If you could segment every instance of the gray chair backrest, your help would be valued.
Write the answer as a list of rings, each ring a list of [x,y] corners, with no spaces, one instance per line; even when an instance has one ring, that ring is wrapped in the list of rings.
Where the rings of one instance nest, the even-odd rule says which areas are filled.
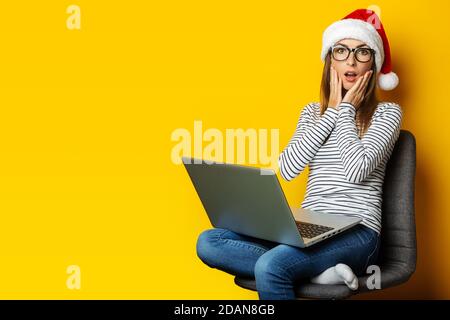
[[[416,266],[417,251],[416,240],[415,207],[414,203],[415,191],[416,149],[416,142],[412,133],[406,130],[401,130],[399,137],[397,141],[390,159],[387,164],[383,188],[382,221],[381,244],[378,262],[381,270],[381,287],[384,288],[397,285],[408,280],[415,270]]]

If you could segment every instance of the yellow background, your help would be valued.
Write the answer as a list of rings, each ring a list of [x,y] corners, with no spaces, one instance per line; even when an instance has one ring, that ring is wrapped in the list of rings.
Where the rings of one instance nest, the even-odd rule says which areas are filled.
[[[418,270],[406,285],[357,298],[450,298],[449,167],[449,78],[450,21],[442,14],[450,10],[448,1],[212,1],[74,1],[13,1],[2,3],[0,14],[1,45],[0,140],[0,298],[59,298],[76,299],[103,298],[143,299],[257,299],[257,293],[236,287],[232,276],[204,265],[196,256],[195,245],[198,234],[211,226],[184,168],[171,162],[170,154],[175,143],[170,138],[172,131],[184,127],[192,132],[194,120],[203,120],[203,128],[280,128],[280,152],[293,133],[300,110],[306,103],[318,100],[322,66],[320,55],[322,31],[330,24],[357,8],[377,5],[391,45],[394,70],[400,76],[400,86],[392,92],[381,94],[380,99],[398,102],[404,110],[403,128],[412,131],[417,140],[416,212],[418,243]],[[292,205],[298,205],[303,198],[307,174],[306,170],[299,178],[282,184]],[[68,30],[66,9],[71,3],[81,7],[81,30]],[[78,265],[81,269],[81,290],[69,290],[66,285],[68,265]]]

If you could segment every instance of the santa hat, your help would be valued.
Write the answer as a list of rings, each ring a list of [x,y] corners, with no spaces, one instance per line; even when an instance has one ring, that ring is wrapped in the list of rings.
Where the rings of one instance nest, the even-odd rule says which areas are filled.
[[[323,62],[330,48],[330,47],[340,40],[348,38],[359,40],[364,42],[371,48],[375,50],[375,60],[377,72],[380,72],[378,78],[378,85],[381,90],[392,90],[399,84],[399,77],[392,71],[392,67],[389,43],[382,24],[378,16],[374,11],[366,9],[357,9],[342,19],[331,24],[323,33],[321,57]]]

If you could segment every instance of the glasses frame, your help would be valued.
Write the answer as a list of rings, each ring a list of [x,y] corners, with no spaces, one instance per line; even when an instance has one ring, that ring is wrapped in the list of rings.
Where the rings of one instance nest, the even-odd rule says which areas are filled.
[[[354,53],[354,56],[357,61],[361,63],[367,63],[371,61],[372,57],[374,57],[376,53],[376,51],[374,49],[365,47],[351,48],[341,44],[337,45],[335,45],[330,47],[329,51],[332,58],[337,61],[346,61],[349,57],[352,52]],[[333,52],[333,50],[336,48],[343,48],[347,50],[347,56],[345,59],[339,60],[334,57]],[[367,61],[360,61],[357,57],[357,51],[360,50],[369,50],[371,53],[372,54],[369,60]]]

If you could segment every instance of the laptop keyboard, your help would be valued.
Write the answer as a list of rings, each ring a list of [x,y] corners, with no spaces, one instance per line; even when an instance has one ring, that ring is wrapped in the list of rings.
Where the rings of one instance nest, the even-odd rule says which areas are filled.
[[[317,236],[333,229],[333,228],[321,225],[314,224],[303,222],[296,221],[297,226],[300,233],[304,238],[313,238]]]

